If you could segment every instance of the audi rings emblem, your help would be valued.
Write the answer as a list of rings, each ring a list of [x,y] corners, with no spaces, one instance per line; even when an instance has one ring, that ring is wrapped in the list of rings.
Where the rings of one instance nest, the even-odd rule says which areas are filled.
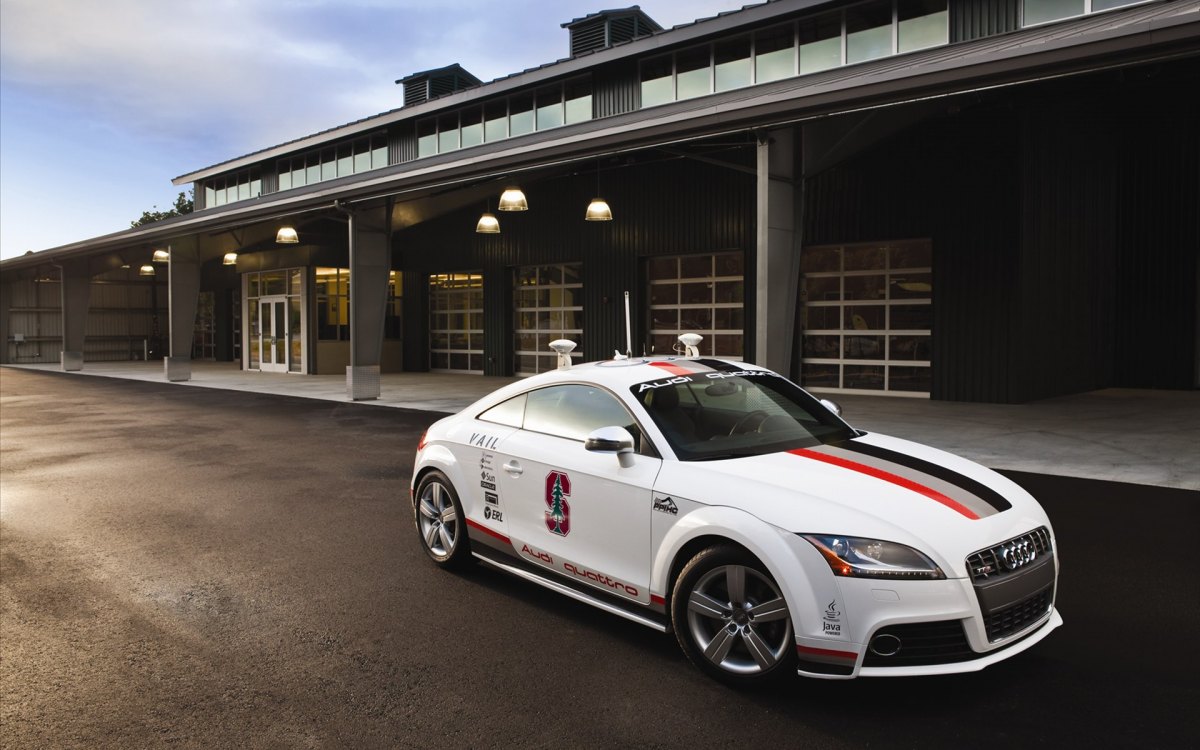
[[[1034,561],[1037,556],[1036,547],[1028,540],[1018,540],[1003,546],[1000,550],[999,557],[1002,565],[1008,570],[1016,570]]]

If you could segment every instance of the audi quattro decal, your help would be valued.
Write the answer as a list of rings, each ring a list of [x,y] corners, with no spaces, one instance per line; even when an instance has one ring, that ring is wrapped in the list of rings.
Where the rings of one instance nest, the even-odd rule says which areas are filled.
[[[519,551],[520,556],[528,560],[541,564],[569,577],[580,579],[596,587],[635,599],[639,598],[640,590],[634,585],[574,562],[557,558],[548,552],[523,543]]]

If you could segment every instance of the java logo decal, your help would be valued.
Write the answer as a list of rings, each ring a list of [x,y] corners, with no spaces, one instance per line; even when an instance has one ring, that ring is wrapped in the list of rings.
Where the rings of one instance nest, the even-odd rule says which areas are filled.
[[[548,509],[545,514],[545,520],[546,526],[550,532],[566,537],[570,531],[570,506],[567,499],[571,494],[571,482],[569,476],[563,472],[553,471],[546,475],[545,486],[545,501]]]

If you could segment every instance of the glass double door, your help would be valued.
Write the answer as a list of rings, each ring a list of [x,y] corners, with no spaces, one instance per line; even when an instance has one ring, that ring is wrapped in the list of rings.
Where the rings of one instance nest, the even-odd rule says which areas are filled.
[[[263,297],[258,300],[258,328],[256,338],[252,345],[258,348],[260,368],[262,372],[288,372],[289,368],[288,356],[291,349],[290,333],[292,329],[290,319],[290,308],[287,296]]]

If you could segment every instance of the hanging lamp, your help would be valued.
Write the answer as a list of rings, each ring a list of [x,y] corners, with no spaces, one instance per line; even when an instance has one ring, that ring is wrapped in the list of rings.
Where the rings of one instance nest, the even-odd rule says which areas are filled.
[[[500,234],[500,228],[498,220],[490,211],[490,201],[485,203],[485,211],[478,221],[475,229],[476,233],[487,234]]]
[[[528,205],[527,200],[522,190],[518,187],[507,187],[503,192],[499,200],[498,207],[498,211],[528,211]]]
[[[585,221],[613,221],[613,216],[610,207],[602,197],[594,197],[588,206],[585,215]],[[597,185],[596,194],[599,196],[600,191],[599,186],[600,164],[598,159],[596,171],[596,181]]]
[[[140,266],[139,272],[139,276],[147,276],[152,277],[156,275],[156,272],[154,266],[150,264],[145,264]]]
[[[222,265],[236,265],[236,262],[239,255],[235,252],[231,252],[224,254],[222,261]]]
[[[275,243],[282,244],[298,244],[299,240],[298,233],[296,229],[290,226],[282,226],[277,232]]]

